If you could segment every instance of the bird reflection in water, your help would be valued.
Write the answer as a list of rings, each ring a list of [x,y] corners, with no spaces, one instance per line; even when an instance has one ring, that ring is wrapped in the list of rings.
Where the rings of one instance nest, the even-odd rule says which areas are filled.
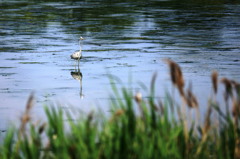
[[[70,57],[78,62],[78,69],[76,69],[76,64],[75,67],[75,71],[70,73],[72,74],[71,75],[74,79],[79,81],[80,83],[80,98],[83,99],[84,95],[82,93],[82,74],[80,70],[80,67],[79,62],[82,57],[82,46],[81,41],[85,39],[80,36],[79,41],[79,51],[77,51],[72,54],[71,55]]]
[[[82,92],[82,79],[83,77],[79,67],[78,66],[78,70],[76,72],[76,68],[74,72],[72,70],[71,75],[76,81],[77,79],[80,83],[80,97],[82,100],[84,96]]]

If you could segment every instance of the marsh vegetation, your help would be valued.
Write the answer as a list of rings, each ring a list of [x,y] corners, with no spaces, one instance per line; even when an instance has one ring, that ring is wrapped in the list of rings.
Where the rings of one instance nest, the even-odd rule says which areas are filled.
[[[95,158],[103,159],[108,158],[144,159],[148,158],[203,159],[236,159],[240,158],[240,127],[239,123],[240,115],[240,84],[236,81],[223,77],[219,77],[215,70],[212,74],[212,90],[213,94],[208,99],[208,106],[205,115],[199,114],[199,108],[198,99],[191,90],[191,87],[187,88],[181,69],[178,64],[168,59],[164,61],[169,65],[170,75],[172,83],[179,95],[180,99],[175,99],[173,95],[166,93],[167,98],[163,101],[155,98],[157,73],[152,76],[148,98],[143,99],[140,91],[135,93],[125,87],[117,88],[115,84],[112,84],[113,96],[118,97],[123,97],[123,100],[113,100],[110,107],[111,109],[110,114],[107,115],[101,111],[88,113],[88,115],[55,106],[45,106],[45,111],[47,118],[47,122],[41,121],[37,123],[33,123],[31,119],[31,110],[34,105],[34,98],[33,93],[29,98],[19,127],[9,127],[3,141],[0,146],[0,157],[4,159],[15,158]],[[225,107],[221,107],[215,96],[220,93],[224,93],[222,97],[225,102]],[[225,86],[224,92],[219,92],[219,85]],[[110,81],[115,80],[110,77]],[[192,83],[193,86],[198,83]]]

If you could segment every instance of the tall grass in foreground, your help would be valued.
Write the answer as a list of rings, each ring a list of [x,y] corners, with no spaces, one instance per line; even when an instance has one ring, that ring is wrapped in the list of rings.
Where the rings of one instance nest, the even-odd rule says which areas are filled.
[[[111,115],[107,116],[100,113],[91,113],[85,116],[80,115],[77,120],[64,121],[63,117],[72,118],[71,112],[64,112],[61,108],[45,107],[45,111],[48,119],[47,123],[33,124],[30,119],[30,111],[33,105],[33,95],[31,95],[26,106],[26,110],[21,119],[21,124],[19,128],[9,128],[0,148],[0,158],[5,159],[14,158],[29,158],[33,159],[38,158],[58,158],[86,158],[103,159],[107,158],[112,159],[145,159],[149,158],[166,159],[240,159],[239,113],[240,101],[240,84],[234,81],[224,78],[219,80],[217,72],[212,72],[213,94],[209,101],[209,105],[203,123],[200,119],[199,107],[197,99],[191,90],[191,88],[185,89],[185,84],[181,70],[177,64],[170,60],[165,60],[170,68],[170,73],[172,82],[179,92],[181,99],[179,106],[169,94],[164,101],[158,101],[155,97],[155,86],[156,74],[153,76],[151,85],[149,98],[143,99],[141,93],[134,94],[125,88],[118,90],[115,85],[112,85],[115,97],[123,97],[125,100],[117,100],[113,101]],[[224,98],[226,107],[223,111],[216,100],[219,82],[225,86]],[[189,108],[196,112],[195,119],[192,119],[188,112]]]

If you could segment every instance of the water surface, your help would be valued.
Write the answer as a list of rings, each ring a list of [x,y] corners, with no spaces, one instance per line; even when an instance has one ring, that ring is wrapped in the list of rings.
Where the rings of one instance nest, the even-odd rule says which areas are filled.
[[[108,75],[110,73],[121,79],[123,85],[127,86],[131,83],[131,89],[135,92],[141,90],[139,82],[149,86],[153,72],[158,72],[157,91],[162,98],[165,91],[170,85],[167,66],[161,59],[170,58],[178,63],[182,68],[186,80],[193,83],[193,90],[203,99],[211,93],[210,75],[212,70],[218,70],[221,77],[226,76],[239,82],[240,76],[240,5],[237,1],[215,2],[208,3],[199,0],[195,3],[187,1],[164,1],[152,1],[148,2],[142,1],[123,2],[119,1],[83,1],[79,2],[71,1],[56,2],[38,1],[0,1],[0,112],[0,129],[5,129],[7,121],[18,119],[23,111],[27,98],[31,92],[35,91],[36,105],[33,114],[41,116],[43,105],[51,101],[57,101],[63,105],[69,104],[86,111],[95,109],[96,105],[105,111],[109,111],[108,103],[111,92]],[[80,63],[80,73],[75,68],[75,62],[70,59],[70,54],[79,49],[78,40],[80,36],[84,36],[83,47],[83,58]],[[79,79],[77,75],[82,75],[82,91]],[[206,109],[206,102],[202,102],[202,107]]]

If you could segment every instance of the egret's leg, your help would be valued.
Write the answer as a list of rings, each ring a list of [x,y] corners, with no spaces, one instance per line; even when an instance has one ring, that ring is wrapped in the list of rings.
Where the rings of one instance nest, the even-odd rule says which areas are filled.
[[[76,67],[77,63],[75,62],[74,61],[75,65],[74,63],[75,67],[75,71],[76,71]]]
[[[78,60],[78,70],[80,70],[80,57]]]

